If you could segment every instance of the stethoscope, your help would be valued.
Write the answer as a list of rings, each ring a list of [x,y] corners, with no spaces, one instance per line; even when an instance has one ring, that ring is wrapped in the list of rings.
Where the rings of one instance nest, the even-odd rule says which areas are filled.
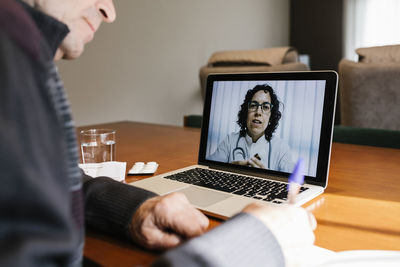
[[[240,139],[242,136],[239,135],[238,140],[237,138],[236,146],[233,150],[232,155],[233,153],[233,161],[235,161],[235,155],[239,156],[243,159],[247,158],[246,157],[246,154],[243,148],[239,147],[239,143]],[[271,154],[272,146],[270,141],[267,143],[269,144],[268,161],[268,169],[270,169],[270,164]]]

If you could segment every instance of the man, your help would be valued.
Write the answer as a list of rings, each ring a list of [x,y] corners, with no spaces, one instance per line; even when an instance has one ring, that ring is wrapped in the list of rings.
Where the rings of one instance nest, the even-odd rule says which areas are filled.
[[[102,21],[112,23],[116,16],[112,0],[0,0],[0,169],[1,173],[0,200],[1,220],[0,225],[0,266],[46,266],[51,265],[76,266],[81,264],[83,247],[83,204],[85,209],[84,218],[87,225],[115,236],[120,236],[150,249],[163,249],[176,247],[186,240],[204,233],[208,225],[208,218],[192,207],[182,194],[173,194],[161,197],[149,192],[117,182],[105,177],[93,179],[83,176],[78,167],[78,154],[74,127],[65,93],[53,60],[78,58],[82,54],[85,44],[93,39],[95,33]],[[154,265],[207,265],[230,266],[268,264],[277,267],[289,262],[291,256],[289,246],[303,246],[312,244],[314,238],[307,214],[304,210],[292,207],[276,208],[263,208],[251,205],[240,214],[220,227],[169,252],[160,258]],[[211,243],[214,250],[208,249]]]

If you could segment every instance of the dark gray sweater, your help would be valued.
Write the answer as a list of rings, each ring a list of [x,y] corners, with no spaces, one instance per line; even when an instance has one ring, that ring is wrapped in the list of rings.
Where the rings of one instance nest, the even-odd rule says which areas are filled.
[[[88,226],[115,236],[129,239],[128,225],[134,213],[144,200],[154,196],[153,193],[111,180],[105,177],[93,179],[89,177],[83,177],[78,168],[75,132],[72,119],[62,83],[52,60],[57,48],[68,32],[67,26],[44,14],[20,2],[13,0],[0,0],[0,187],[0,266],[75,266],[81,264],[83,247],[84,232],[83,221]],[[201,237],[191,240],[182,246],[163,255],[154,265],[158,266],[283,266],[283,257],[279,246],[269,230],[258,220],[249,215],[241,214],[223,225]]]
[[[45,266],[49,265],[72,266],[81,264],[84,238],[84,219],[89,226],[116,236],[129,238],[128,225],[134,213],[143,201],[156,194],[117,182],[105,177],[97,179],[85,178],[82,187],[82,173],[78,167],[77,145],[73,123],[63,86],[53,62],[54,53],[68,32],[67,26],[48,16],[20,2],[12,0],[1,0],[0,5],[0,197],[0,266]]]

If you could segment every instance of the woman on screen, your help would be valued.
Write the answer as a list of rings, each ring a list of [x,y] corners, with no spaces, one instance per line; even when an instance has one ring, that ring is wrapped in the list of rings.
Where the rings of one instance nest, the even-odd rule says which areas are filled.
[[[240,128],[239,132],[229,134],[218,146],[216,150],[208,159],[211,160],[231,163],[259,168],[265,168],[278,171],[288,172],[292,172],[295,164],[289,146],[282,140],[272,135],[278,126],[281,115],[279,108],[280,103],[272,87],[266,84],[264,85],[258,85],[248,91],[239,111],[237,123]]]

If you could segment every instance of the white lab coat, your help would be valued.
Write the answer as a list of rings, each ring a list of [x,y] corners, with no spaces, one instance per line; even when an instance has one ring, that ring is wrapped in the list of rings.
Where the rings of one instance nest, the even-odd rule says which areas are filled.
[[[265,168],[268,168],[269,153],[271,157],[269,169],[279,171],[290,173],[293,171],[295,164],[290,148],[286,142],[277,137],[272,137],[270,145],[263,135],[258,139],[256,143],[253,142],[250,136],[240,137],[239,132],[235,132],[228,135],[218,146],[215,152],[206,158],[209,160],[224,162],[229,162],[241,160],[246,160],[251,158],[258,153]],[[269,151],[271,146],[271,153]],[[239,136],[240,138],[238,143]]]

